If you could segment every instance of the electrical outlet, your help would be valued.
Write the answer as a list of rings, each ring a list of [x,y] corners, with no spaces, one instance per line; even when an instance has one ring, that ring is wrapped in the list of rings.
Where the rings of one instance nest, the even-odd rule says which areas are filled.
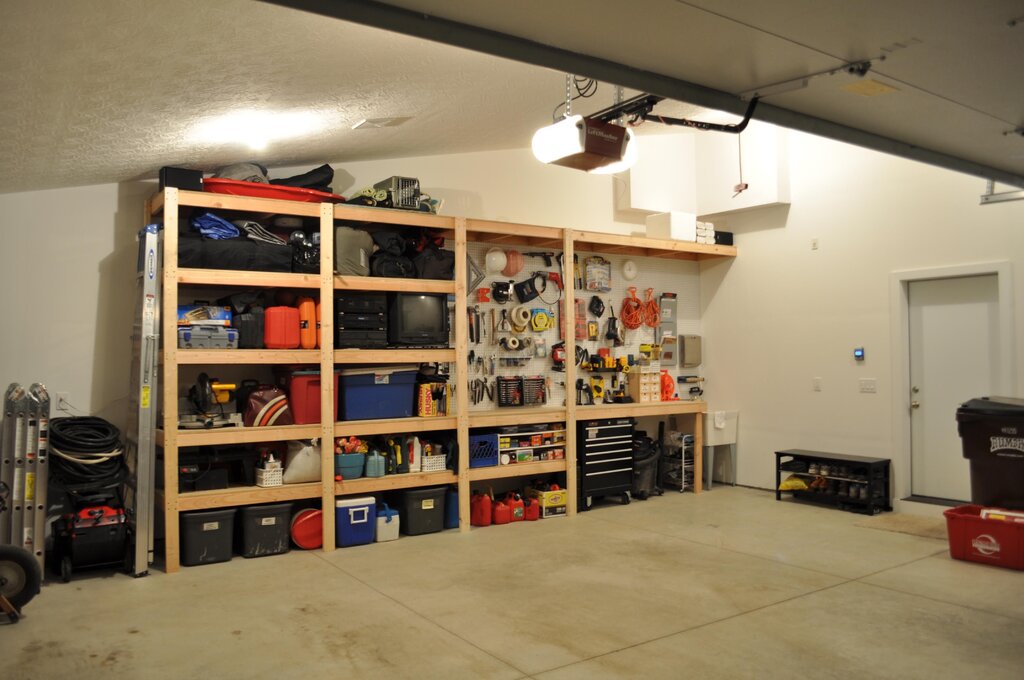
[[[822,391],[822,377],[814,377],[812,381],[812,387],[813,391],[818,392]]]
[[[812,238],[810,244],[812,252],[813,251],[815,251],[819,249],[819,242],[818,238]]]
[[[873,378],[863,378],[859,380],[859,391],[862,393],[877,393],[877,379]]]
[[[55,410],[67,412],[70,407],[69,396],[69,392],[56,392]]]

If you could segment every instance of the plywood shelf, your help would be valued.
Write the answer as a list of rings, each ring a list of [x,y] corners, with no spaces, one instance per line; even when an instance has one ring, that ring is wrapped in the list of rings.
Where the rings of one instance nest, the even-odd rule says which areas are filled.
[[[710,245],[664,239],[656,239],[638,236],[629,236],[597,232],[573,231],[573,238],[579,252],[589,252],[698,261],[708,259],[727,257],[736,257],[737,251],[734,246]]]
[[[562,250],[564,230],[556,227],[549,227],[484,220],[468,219],[466,223],[467,239],[475,242],[492,243],[498,245],[519,245],[542,249]]]
[[[198,349],[177,349],[176,354],[176,360],[179,365],[200,365],[204,364],[213,365],[279,364],[315,364],[321,362],[321,354],[319,350],[225,349],[202,350]]]
[[[518,463],[489,467],[473,468],[468,471],[469,481],[478,481],[525,476],[536,475],[558,472],[565,472],[567,468],[566,460],[554,460],[529,463]]]
[[[229,210],[256,213],[312,217],[320,217],[320,203],[314,203],[232,195],[209,192],[201,192],[177,190],[177,205],[183,207],[195,207],[219,210]],[[151,201],[151,206],[161,208],[164,201]]]
[[[362,436],[367,436],[387,434],[414,434],[424,432],[446,430],[454,430],[457,426],[457,419],[454,415],[446,417],[420,417],[345,421],[335,423],[334,432],[335,437]]]
[[[630,417],[660,416],[678,414],[698,414],[707,412],[707,403],[703,401],[665,401],[667,402],[622,404],[602,404],[590,406],[578,406],[576,410],[577,420],[604,418]]]
[[[348,290],[388,292],[432,293],[455,294],[455,282],[443,280],[373,277],[334,275],[334,286],[335,290]]]
[[[321,436],[322,429],[319,424],[310,424],[306,425],[294,425],[259,427],[227,427],[211,429],[178,429],[176,435],[178,447],[192,446],[238,444],[246,444],[316,438]],[[165,434],[162,430],[158,432],[158,444],[162,445]]]
[[[566,408],[500,408],[489,411],[481,411],[471,412],[469,417],[470,427],[475,428],[540,423],[559,422],[566,419]]]
[[[340,364],[390,364],[413,363],[444,363],[456,361],[455,349],[344,349],[334,351],[334,362]]]
[[[255,287],[271,287],[317,289],[320,285],[320,277],[316,274],[302,274],[278,272],[243,271],[229,270],[184,268],[178,270],[177,279],[179,283],[195,285],[213,285]]]
[[[215,490],[180,493],[177,497],[177,510],[182,511],[208,509],[235,506],[319,498],[323,487],[320,482],[297,484],[287,484],[275,487],[264,487],[250,486]]]
[[[439,230],[454,230],[455,217],[435,215],[431,213],[409,210],[381,208],[343,204],[335,204],[333,211],[334,219],[404,226],[423,227]]]
[[[374,478],[364,477],[346,481],[335,482],[334,489],[336,495],[349,495],[371,493],[390,490],[459,483],[456,474],[448,469],[444,471],[397,474]]]

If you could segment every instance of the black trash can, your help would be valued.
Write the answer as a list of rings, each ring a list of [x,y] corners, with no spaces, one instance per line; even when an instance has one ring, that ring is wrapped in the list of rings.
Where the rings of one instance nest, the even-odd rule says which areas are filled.
[[[963,456],[970,461],[972,500],[974,504],[1012,509],[1024,509],[1024,399],[1004,397],[982,397],[965,402],[957,411],[958,431],[962,441]]]

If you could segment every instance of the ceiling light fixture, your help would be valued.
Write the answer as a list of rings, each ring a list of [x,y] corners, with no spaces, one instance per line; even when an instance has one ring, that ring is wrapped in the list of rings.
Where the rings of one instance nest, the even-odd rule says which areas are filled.
[[[324,129],[326,125],[321,115],[309,111],[283,113],[249,110],[243,110],[226,114],[204,121],[196,126],[191,135],[191,141],[210,144],[243,144],[255,151],[263,151],[271,142],[304,136]]]

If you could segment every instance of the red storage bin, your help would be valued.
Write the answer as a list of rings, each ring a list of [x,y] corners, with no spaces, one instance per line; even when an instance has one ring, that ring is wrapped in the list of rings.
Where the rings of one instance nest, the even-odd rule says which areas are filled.
[[[268,349],[297,349],[300,344],[300,332],[299,309],[292,307],[282,306],[268,307],[265,311],[264,346]]]
[[[980,516],[983,506],[977,505],[965,505],[947,510],[943,513],[946,518],[950,552],[953,558],[1019,570],[1024,570],[1024,524],[996,519],[984,519]]]
[[[288,374],[286,379],[289,402],[295,424],[316,424],[321,422],[321,379],[319,371],[304,371]],[[334,405],[332,413],[337,413],[339,378],[339,372],[335,370],[333,391]]]

